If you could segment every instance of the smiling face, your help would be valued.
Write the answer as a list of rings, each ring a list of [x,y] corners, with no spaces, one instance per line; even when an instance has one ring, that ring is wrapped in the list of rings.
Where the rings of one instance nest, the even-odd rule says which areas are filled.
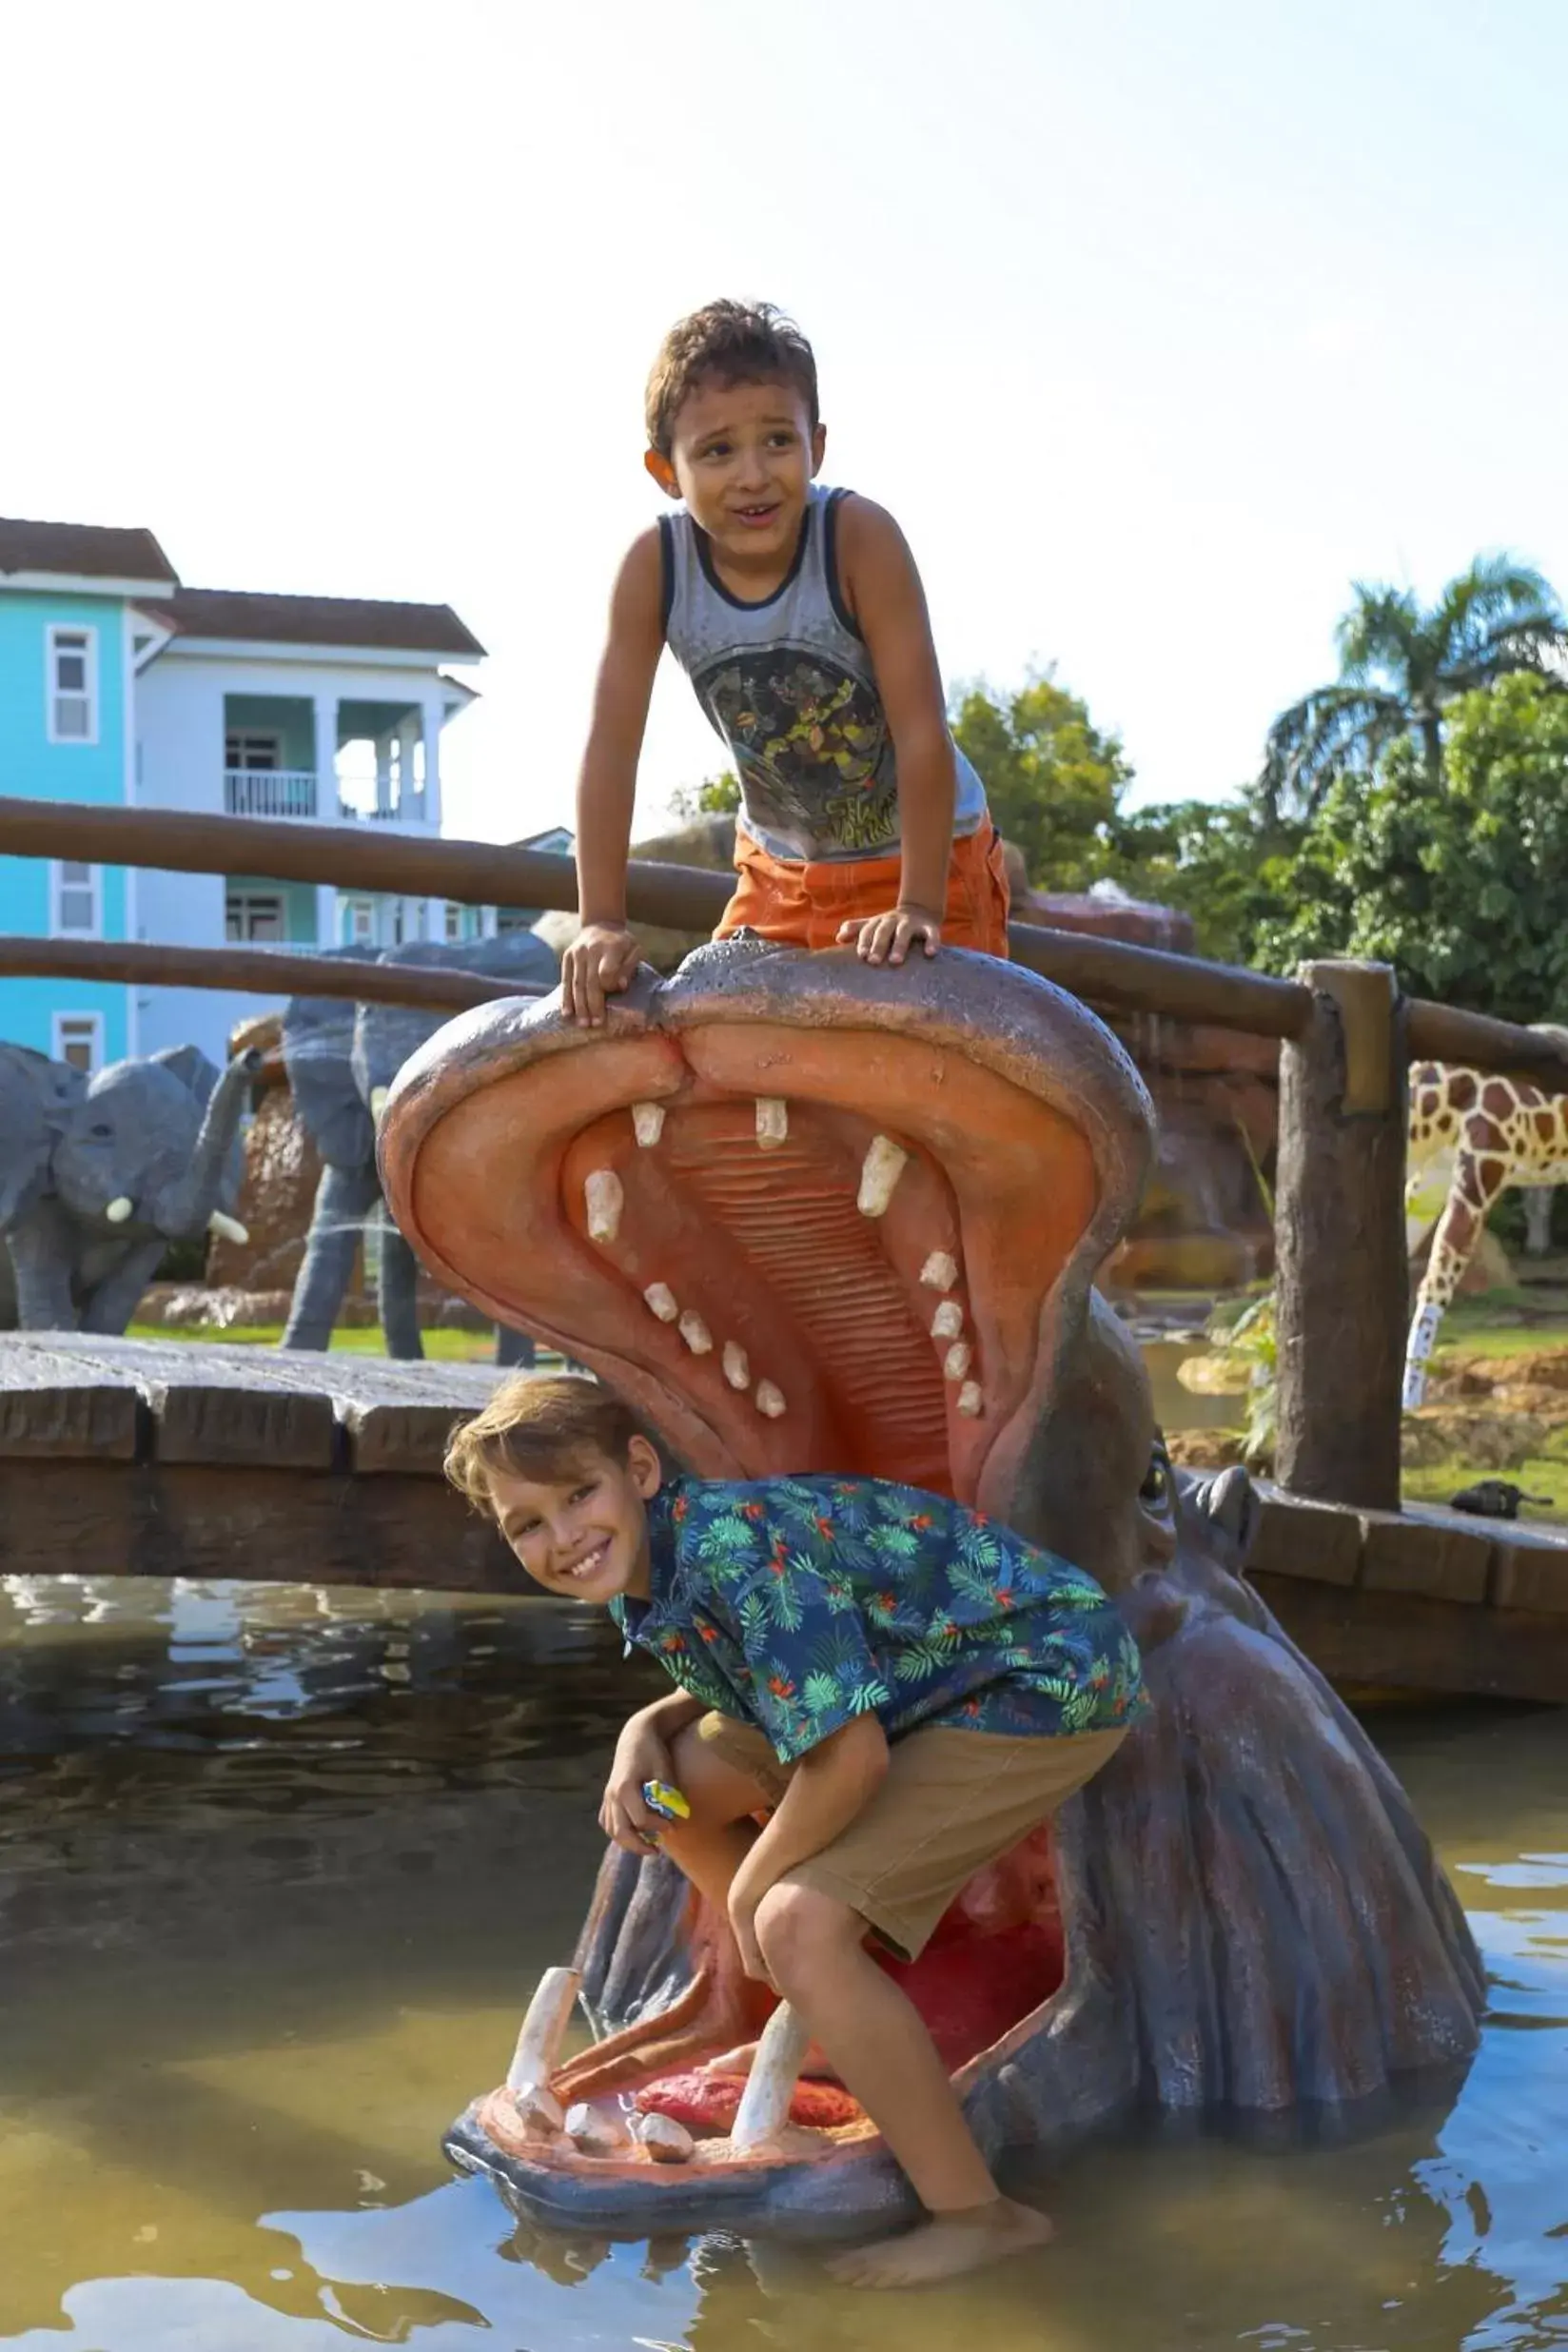
[[[645,1598],[649,1590],[646,1504],[660,1485],[659,1457],[645,1438],[633,1437],[624,1463],[592,1450],[562,1465],[556,1480],[535,1480],[498,1468],[488,1472],[488,1490],[500,1533],[529,1576],[548,1592],[559,1597],[603,1605],[623,1593]]]
[[[782,569],[793,559],[811,480],[821,467],[826,429],[812,426],[807,402],[797,388],[781,379],[726,383],[710,378],[698,381],[684,398],[673,422],[671,455],[649,451],[647,467],[668,495],[683,499],[692,517],[712,542],[720,566],[750,577]]]

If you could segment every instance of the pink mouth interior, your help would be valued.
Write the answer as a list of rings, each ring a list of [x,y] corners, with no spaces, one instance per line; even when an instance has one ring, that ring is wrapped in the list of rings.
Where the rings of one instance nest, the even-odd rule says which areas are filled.
[[[1002,2038],[1060,1989],[1065,1968],[1063,1933],[1055,1891],[1051,1828],[1048,1823],[967,1885],[916,1961],[905,1963],[872,1944],[872,1955],[911,2001],[928,2028],[948,2070],[953,2074]],[[637,2091],[637,2109],[671,2116],[700,2137],[729,2133],[745,2086],[744,2076],[690,2070],[656,2078]],[[791,2105],[793,2123],[832,2129],[864,2121],[858,2103],[835,2083],[802,2079]]]

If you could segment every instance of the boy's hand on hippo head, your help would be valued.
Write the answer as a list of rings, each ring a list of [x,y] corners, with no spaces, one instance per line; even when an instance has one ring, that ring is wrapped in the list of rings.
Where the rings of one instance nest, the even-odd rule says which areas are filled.
[[[854,945],[860,959],[874,965],[901,965],[916,942],[922,943],[926,956],[934,956],[941,942],[942,915],[910,902],[900,902],[892,911],[874,917],[847,919],[837,931],[837,945]]]
[[[561,974],[562,1010],[566,1017],[587,1027],[603,1025],[606,995],[625,990],[643,958],[641,949],[633,932],[623,924],[594,923],[586,925],[563,953]]]

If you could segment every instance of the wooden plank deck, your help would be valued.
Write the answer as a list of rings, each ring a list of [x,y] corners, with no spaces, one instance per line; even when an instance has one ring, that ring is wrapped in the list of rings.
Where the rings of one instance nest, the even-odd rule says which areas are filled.
[[[484,1402],[503,1375],[495,1366],[394,1362],[372,1357],[50,1334],[0,1334],[0,1573],[185,1576],[534,1592],[500,1539],[445,1485],[440,1465],[452,1426]],[[1249,1572],[1271,1609],[1323,1672],[1340,1680],[1568,1702],[1568,1531],[1482,1520],[1429,1506],[1391,1515],[1311,1502],[1264,1484],[1262,1526]]]
[[[1568,1703],[1568,1530],[1476,1518],[1438,1506],[1412,1505],[1396,1515],[1309,1501],[1263,1483],[1264,1522],[1249,1563],[1249,1578],[1302,1648],[1332,1680]]]
[[[505,1546],[442,1480],[441,1456],[454,1424],[481,1406],[504,1374],[494,1366],[398,1362],[372,1357],[103,1338],[74,1333],[0,1334],[0,1573],[88,1573],[349,1582],[472,1590],[532,1590]]]

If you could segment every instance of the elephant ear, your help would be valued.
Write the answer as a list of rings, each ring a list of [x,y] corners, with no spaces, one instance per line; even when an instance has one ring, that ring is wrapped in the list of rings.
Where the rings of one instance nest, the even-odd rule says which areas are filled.
[[[295,998],[287,1004],[282,1026],[282,1049],[296,1108],[309,1137],[323,1160],[332,1166],[348,1169],[369,1164],[374,1151],[374,1130],[369,1110],[362,1099],[352,1068],[356,1007],[349,1000]]]
[[[147,1058],[167,1068],[187,1088],[203,1107],[208,1102],[218,1082],[219,1071],[207,1056],[196,1046],[188,1044],[181,1047],[163,1049]]]
[[[20,1046],[0,1044],[0,1228],[10,1225],[32,1208],[49,1186],[51,1154],[68,1120],[70,1107],[87,1092],[87,1079],[75,1068]]]

